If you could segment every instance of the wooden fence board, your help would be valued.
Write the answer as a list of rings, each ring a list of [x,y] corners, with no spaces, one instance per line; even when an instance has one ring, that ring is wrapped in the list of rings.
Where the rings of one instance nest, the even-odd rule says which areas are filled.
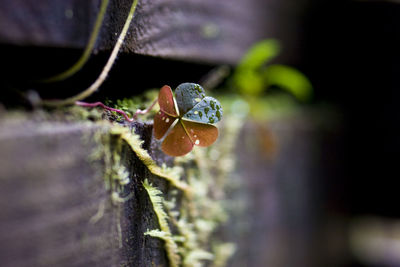
[[[159,56],[206,62],[232,63],[236,62],[250,45],[272,31],[266,27],[274,27],[271,22],[276,17],[274,5],[275,0],[264,1],[256,0],[226,0],[222,1],[206,0],[201,1],[195,0],[186,1],[180,0],[140,0],[124,49],[125,51],[145,55]],[[79,0],[0,0],[0,43],[28,46],[83,48],[89,36],[100,5],[100,0],[83,1]],[[96,50],[108,50],[112,48],[121,29],[129,10],[132,0],[118,0],[110,2],[99,40],[96,46]]]
[[[112,204],[109,191],[105,187],[101,162],[94,162],[89,160],[95,146],[91,137],[100,127],[93,124],[52,122],[37,122],[26,120],[13,119],[6,122],[0,122],[0,257],[3,266],[148,266],[152,263],[166,267],[166,259],[162,242],[157,239],[144,236],[145,230],[158,228],[147,194],[141,185],[144,178],[155,179],[128,148],[123,155],[124,163],[128,168],[132,182],[126,189],[126,194],[132,193],[133,198],[123,204]],[[148,142],[152,136],[148,134],[150,128],[141,124],[136,124],[136,129]],[[103,216],[94,224],[90,219],[101,210],[102,202],[105,208]],[[118,230],[119,224],[123,231],[120,239]],[[158,186],[163,187],[159,181]]]

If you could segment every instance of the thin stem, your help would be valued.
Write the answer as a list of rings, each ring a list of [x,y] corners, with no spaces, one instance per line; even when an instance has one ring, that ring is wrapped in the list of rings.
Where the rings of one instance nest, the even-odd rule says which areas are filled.
[[[96,80],[92,85],[82,92],[72,97],[62,100],[45,100],[40,103],[45,106],[50,106],[54,107],[66,105],[71,105],[78,101],[82,100],[88,97],[96,91],[102,84],[106,78],[113,64],[124,41],[127,32],[133,17],[138,1],[139,0],[134,0],[131,6],[131,8],[122,30],[120,34],[112,52],[107,62],[99,76]]]
[[[141,115],[145,114],[151,110],[157,102],[158,100],[158,98],[156,98],[153,102],[147,109],[143,110],[138,109],[135,114],[134,117],[136,118],[138,114],[142,114]]]
[[[89,103],[85,102],[77,101],[74,103],[79,106],[88,107],[95,107],[99,106],[107,110],[116,112],[120,114],[124,117],[126,121],[131,122],[135,121],[136,120],[138,115],[140,114],[141,115],[148,113],[154,106],[157,103],[158,99],[158,98],[153,101],[153,102],[147,109],[143,110],[137,109],[137,110],[134,115],[130,119],[126,112],[123,111],[123,110],[112,108],[103,104],[102,102]]]
[[[106,12],[109,0],[102,0],[99,12],[96,19],[95,23],[88,42],[83,53],[77,62],[67,70],[63,72],[49,78],[41,80],[41,82],[49,83],[63,80],[73,75],[80,70],[83,66],[88,60],[92,52],[98,36],[102,24],[104,20],[104,16]]]
[[[101,102],[89,103],[77,101],[78,102],[75,102],[76,105],[86,107],[95,107],[99,106],[107,110],[116,112],[122,115],[127,121],[132,122],[136,119],[134,118],[129,118],[129,116],[123,111],[119,109],[112,108],[105,105]]]

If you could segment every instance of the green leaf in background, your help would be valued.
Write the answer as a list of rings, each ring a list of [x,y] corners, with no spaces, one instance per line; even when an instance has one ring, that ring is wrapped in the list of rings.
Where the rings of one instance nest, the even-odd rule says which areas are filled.
[[[280,49],[279,44],[276,40],[268,39],[259,42],[252,46],[246,54],[245,54],[235,70],[233,77],[233,81],[236,87],[240,93],[247,95],[258,95],[262,93],[265,89],[265,83],[263,79],[262,75],[260,75],[260,69],[268,62],[278,55]]]
[[[273,65],[267,65],[271,60],[278,55],[280,48],[278,41],[272,39],[268,39],[259,42],[252,46],[248,52],[244,56],[238,65],[233,75],[233,84],[237,91],[244,96],[251,97],[259,97],[271,86],[275,85],[289,92],[301,101],[306,101],[310,99],[312,94],[312,85],[306,76],[294,68],[288,66],[275,64]]]
[[[280,51],[280,47],[278,41],[272,39],[268,39],[259,42],[253,45],[243,57],[237,67],[238,72],[243,69],[251,69],[255,70],[261,67],[278,55]]]
[[[241,94],[245,95],[254,96],[260,95],[265,89],[265,83],[263,78],[262,75],[260,75],[258,71],[249,69],[251,70],[244,70],[235,73],[234,78],[235,86]]]
[[[306,76],[296,69],[288,66],[282,65],[269,65],[263,72],[263,76],[268,86],[274,85],[278,86],[282,88],[293,94],[298,100],[302,101],[306,101],[310,99],[312,92],[312,86],[309,80]]]

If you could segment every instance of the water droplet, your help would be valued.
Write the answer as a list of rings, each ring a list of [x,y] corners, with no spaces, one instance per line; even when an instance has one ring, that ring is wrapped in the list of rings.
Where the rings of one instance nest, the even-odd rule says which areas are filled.
[[[201,86],[197,84],[196,84],[194,88],[197,92],[197,94],[203,93],[202,92],[203,90]]]
[[[214,101],[210,101],[210,105],[213,110],[215,110],[215,102]]]
[[[194,138],[198,137],[196,136],[198,135],[194,135]]]
[[[198,111],[194,111],[194,113],[196,116],[199,112]]]
[[[200,144],[200,140],[197,139],[195,142],[195,145],[199,145]]]
[[[162,120],[165,120],[165,117],[162,117]]]
[[[168,123],[169,122],[169,118],[166,118],[165,122]]]
[[[201,102],[201,100],[202,99],[198,98],[193,99],[197,102]]]

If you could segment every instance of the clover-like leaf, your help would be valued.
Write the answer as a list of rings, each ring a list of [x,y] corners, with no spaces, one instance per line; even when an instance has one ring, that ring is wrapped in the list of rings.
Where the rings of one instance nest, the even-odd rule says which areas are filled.
[[[182,83],[176,88],[175,92],[176,100],[179,110],[180,114],[184,114],[194,107],[197,104],[205,97],[205,93],[203,88],[199,84],[191,83]]]
[[[183,115],[183,118],[195,121],[202,123],[208,123],[210,124],[215,123],[221,120],[223,111],[221,106],[219,102],[215,98],[209,97],[208,96],[204,98],[196,105],[193,108]]]
[[[154,120],[154,135],[156,139],[161,139],[165,134],[178,116],[178,114],[175,102],[171,88],[168,86],[163,86],[160,91],[158,101],[160,107],[160,111],[155,115]]]
[[[188,135],[181,121],[179,121],[171,130],[162,143],[161,147],[164,152],[165,153],[171,156],[181,156],[186,154],[190,152],[193,148],[194,144]]]
[[[160,90],[158,101],[160,108],[160,110],[167,114],[171,116],[178,116],[179,114],[177,110],[176,105],[171,88],[170,86],[164,85]]]
[[[205,96],[204,90],[200,85],[191,83],[183,83],[177,87],[175,91],[176,99],[175,103],[171,89],[168,85],[161,88],[158,101],[160,106],[160,110],[156,115],[154,119],[154,135],[156,139],[160,139],[167,134],[161,146],[162,150],[167,154],[171,156],[181,156],[190,152],[194,145],[205,147],[214,143],[218,136],[218,128],[211,124],[220,121],[222,117],[222,108],[219,102],[215,98]]]

